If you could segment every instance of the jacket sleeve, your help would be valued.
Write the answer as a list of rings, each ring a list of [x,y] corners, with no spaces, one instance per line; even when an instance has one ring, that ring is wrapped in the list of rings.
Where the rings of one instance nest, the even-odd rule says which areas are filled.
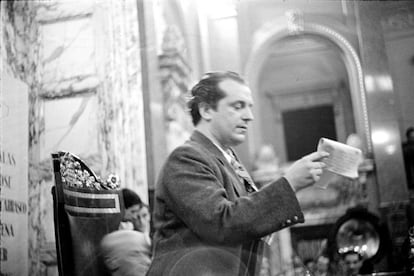
[[[271,183],[254,193],[231,200],[224,187],[223,181],[229,181],[228,177],[222,175],[223,171],[218,162],[191,147],[182,147],[171,155],[160,176],[157,188],[161,189],[165,202],[176,216],[185,223],[190,230],[194,232],[204,240],[214,243],[223,244],[234,244],[250,240],[257,239],[288,226],[304,221],[303,215],[294,192],[285,178],[281,178]]]

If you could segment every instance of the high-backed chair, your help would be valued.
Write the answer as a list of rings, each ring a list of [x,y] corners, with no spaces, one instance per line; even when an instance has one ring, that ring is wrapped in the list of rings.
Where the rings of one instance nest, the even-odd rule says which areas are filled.
[[[112,182],[102,182],[84,162],[74,155],[68,152],[58,152],[52,154],[55,181],[55,185],[52,189],[54,208],[54,220],[57,256],[59,276],[104,276],[108,275],[100,255],[99,244],[104,235],[113,231],[117,230],[123,214],[123,201],[120,190]]]

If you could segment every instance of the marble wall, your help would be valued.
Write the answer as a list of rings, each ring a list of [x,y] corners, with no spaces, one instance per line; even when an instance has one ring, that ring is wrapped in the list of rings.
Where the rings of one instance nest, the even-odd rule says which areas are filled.
[[[28,195],[22,195],[23,197],[28,196],[29,228],[29,275],[36,275],[36,273],[32,274],[33,270],[39,271],[38,260],[41,239],[45,236],[41,232],[39,215],[41,211],[38,209],[39,197],[39,189],[42,182],[41,178],[42,172],[38,170],[39,158],[39,138],[42,131],[42,118],[38,108],[39,96],[41,85],[41,78],[39,74],[39,67],[41,67],[39,60],[39,55],[41,39],[39,32],[39,25],[36,19],[37,7],[28,1],[15,2],[10,1],[8,2],[2,2],[1,17],[2,24],[1,39],[2,43],[1,52],[2,70],[4,70],[11,76],[21,80],[26,83],[29,88],[29,126],[28,130],[29,134],[29,180]]]
[[[54,250],[54,233],[51,188],[54,183],[50,153],[64,149],[81,157],[99,175],[105,177],[112,172],[118,174],[121,180],[121,186],[133,189],[148,203],[148,199],[143,97],[139,31],[137,9],[137,2],[132,0],[108,1],[12,1],[1,3],[2,36],[1,51],[2,69],[25,82],[29,88],[29,246],[29,275],[56,275],[56,256]]]

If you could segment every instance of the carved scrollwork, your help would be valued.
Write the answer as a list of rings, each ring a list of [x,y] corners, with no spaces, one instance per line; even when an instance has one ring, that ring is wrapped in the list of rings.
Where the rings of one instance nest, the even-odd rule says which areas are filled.
[[[60,156],[60,170],[62,178],[62,181],[65,185],[76,188],[92,190],[114,190],[120,188],[120,181],[118,176],[114,174],[110,174],[104,181],[85,165],[81,160],[70,153],[67,152]]]

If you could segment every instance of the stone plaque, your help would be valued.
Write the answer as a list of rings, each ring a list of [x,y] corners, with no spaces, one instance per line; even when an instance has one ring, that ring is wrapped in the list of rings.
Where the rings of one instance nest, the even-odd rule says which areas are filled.
[[[0,83],[1,87],[0,91],[1,95],[0,100],[0,192],[1,207],[0,224],[0,274],[10,276],[23,276],[28,275],[28,166],[28,88],[22,81],[12,78],[3,71]]]

